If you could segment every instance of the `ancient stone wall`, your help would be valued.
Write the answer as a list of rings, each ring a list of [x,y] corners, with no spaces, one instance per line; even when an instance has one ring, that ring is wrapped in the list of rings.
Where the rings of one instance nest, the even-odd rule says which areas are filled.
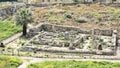
[[[107,52],[103,50],[102,53],[103,54],[111,55],[115,54],[116,50],[115,52],[117,45],[117,31],[115,30],[116,31],[110,30],[104,30],[98,29],[90,30],[86,30],[78,27],[68,26],[59,25],[51,24],[41,24],[43,25],[38,25],[34,28],[30,29],[28,34],[29,34],[30,37],[34,37],[36,38],[36,40],[32,41],[31,42],[31,43],[36,44],[38,44],[47,45],[52,46],[50,45],[58,47],[62,47],[67,45],[67,47],[70,47],[70,45],[75,46],[79,45],[81,41],[81,37],[82,38],[79,34],[92,34],[96,35],[100,36],[98,35],[107,36],[111,36],[112,40],[111,39],[107,40],[112,42],[111,43],[109,42],[102,41],[109,44],[105,44],[106,45],[110,44],[111,45],[113,46],[112,50]],[[69,35],[70,34],[72,35],[70,36],[76,35],[77,38],[75,39],[74,40],[72,36],[72,39],[68,39],[71,40],[72,40],[71,42],[73,41],[73,43],[69,43],[70,41],[67,42],[68,43],[61,42],[59,40],[59,44],[55,39],[52,39],[57,37],[58,38],[58,35],[55,35],[54,34],[56,33],[61,34],[60,36],[59,34],[60,38],[62,34],[64,37],[65,38],[70,38]],[[76,50],[75,53],[86,53],[85,54],[89,53],[89,54],[94,52],[89,51],[91,52],[80,52],[80,51],[78,52]],[[63,51],[59,51],[57,52],[67,53],[74,53],[74,52],[68,51],[64,52],[66,51],[61,52]],[[54,52],[52,50],[48,50],[50,53],[50,51]],[[95,54],[98,52],[94,51]],[[55,36],[53,37],[50,36],[53,35]],[[74,32],[75,30],[75,34]],[[36,35],[40,35],[38,36]],[[54,51],[56,52],[58,51]],[[37,38],[36,37],[37,36]]]
[[[1,8],[0,9],[0,19],[4,19],[8,18],[8,17],[13,15],[18,9],[25,6],[24,4],[15,4],[7,7]]]
[[[98,29],[94,29],[94,34],[97,35],[101,35],[108,36],[112,36],[113,30],[108,30]]]
[[[58,31],[63,31],[61,32],[73,30],[74,31],[78,31],[79,33],[86,34],[92,34],[93,33],[95,35],[101,35],[108,36],[112,36],[113,30],[106,30],[100,29],[88,30],[77,27],[69,26],[58,25],[48,24],[44,24],[40,26],[35,28],[30,29],[31,32],[34,33],[40,32],[42,30],[47,31],[51,31],[49,32],[53,31],[51,32]]]
[[[91,30],[87,30],[77,27],[70,26],[56,25],[48,24],[44,24],[35,28],[30,29],[29,34],[34,34],[32,35],[33,37],[35,33],[35,35],[38,33],[43,30],[44,31],[48,31],[52,32],[57,31],[63,31],[61,32],[73,30],[74,31],[78,31],[79,33],[86,34],[90,34],[99,35],[108,36],[112,36],[113,30],[107,30],[97,29]]]
[[[63,31],[61,32],[73,30],[74,31],[78,31],[80,33],[86,34],[90,34],[92,32],[89,30],[82,29],[78,27],[69,26],[57,25],[47,24],[43,24],[43,29],[45,29],[47,31]]]

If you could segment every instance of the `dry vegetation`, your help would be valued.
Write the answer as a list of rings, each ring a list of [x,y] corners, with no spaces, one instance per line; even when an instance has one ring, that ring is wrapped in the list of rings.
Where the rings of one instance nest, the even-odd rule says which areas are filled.
[[[102,5],[93,4],[89,6],[88,6],[81,4],[80,5],[70,6],[62,6],[60,5],[47,7],[42,8],[44,7],[39,8],[41,7],[36,7],[34,8],[35,14],[34,13],[35,18],[35,22],[37,23],[44,22],[55,23],[63,25],[68,25],[77,26],[88,29],[98,28],[107,29],[115,29],[119,30],[120,20],[120,8],[116,8]]]

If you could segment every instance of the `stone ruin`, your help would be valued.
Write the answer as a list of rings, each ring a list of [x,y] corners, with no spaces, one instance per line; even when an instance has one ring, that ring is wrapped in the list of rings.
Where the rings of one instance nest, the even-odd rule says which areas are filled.
[[[25,5],[23,4],[13,4],[13,5],[1,8],[0,9],[0,19],[4,20],[5,19],[9,17],[10,16],[11,16],[16,13],[18,9],[25,7]]]
[[[43,25],[38,25],[38,26],[29,30],[28,36],[31,40],[27,43],[26,42],[26,47],[29,49],[30,48],[34,50],[41,51],[54,52],[71,53],[75,53],[96,54],[97,54],[114,55],[116,50],[117,44],[117,32],[113,30],[103,30],[97,29],[91,30],[87,30],[76,27],[68,26],[59,25],[45,24],[41,24]],[[23,49],[24,51],[24,48],[20,48]],[[37,44],[37,47],[35,47],[36,46]],[[34,45],[34,48],[33,47]]]

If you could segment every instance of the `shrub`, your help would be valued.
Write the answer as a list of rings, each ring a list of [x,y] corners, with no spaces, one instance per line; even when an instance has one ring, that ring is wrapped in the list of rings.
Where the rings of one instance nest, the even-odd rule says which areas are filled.
[[[72,19],[72,15],[70,14],[65,14],[64,17],[67,18]]]
[[[22,60],[17,58],[14,58],[6,56],[0,56],[0,68],[16,68],[20,65],[22,64]]]
[[[76,3],[80,1],[76,0],[73,0],[73,2],[77,2]]]
[[[50,11],[49,10],[49,14],[51,14],[51,15],[55,13],[56,12]]]
[[[84,18],[76,18],[75,21],[79,23],[86,23],[88,21]]]

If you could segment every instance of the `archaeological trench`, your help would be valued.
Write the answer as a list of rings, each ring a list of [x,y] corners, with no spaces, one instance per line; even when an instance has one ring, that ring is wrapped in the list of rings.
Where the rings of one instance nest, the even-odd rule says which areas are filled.
[[[61,53],[69,53],[76,54],[74,53],[79,54],[77,53],[81,54],[85,54],[102,55],[115,55],[117,46],[117,31],[115,30],[101,30],[99,29],[87,30],[76,27],[70,26],[57,25],[47,24],[42,24],[30,29],[27,37],[30,39],[27,43],[23,44],[25,45],[18,50],[25,52],[29,51],[29,52],[33,51],[42,52]]]

